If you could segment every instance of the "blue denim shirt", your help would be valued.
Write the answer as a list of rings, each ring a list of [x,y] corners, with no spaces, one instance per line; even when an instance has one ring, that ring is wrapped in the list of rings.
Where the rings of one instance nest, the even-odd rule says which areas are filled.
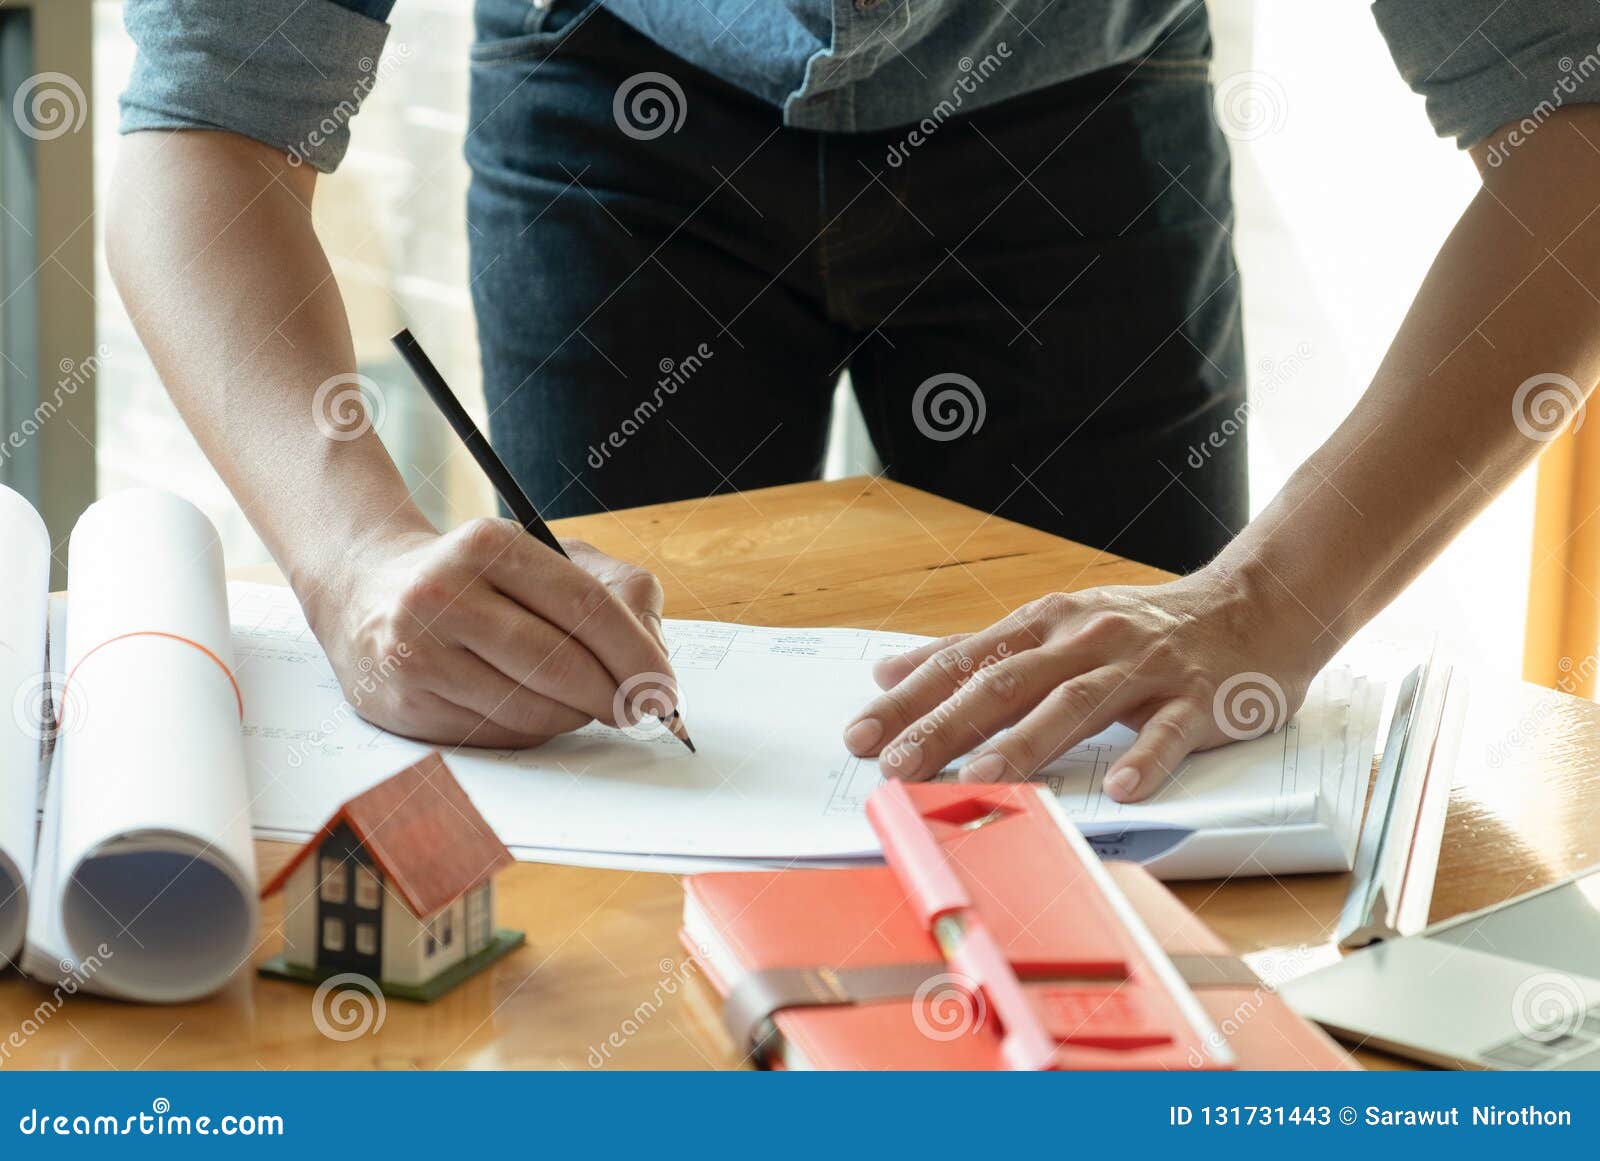
[[[524,35],[539,36],[555,7],[566,6],[561,19],[583,19],[597,3],[678,56],[775,105],[787,125],[832,133],[892,128],[988,104],[1113,66],[1144,60],[1151,67],[1184,66],[1208,55],[1209,43],[1200,0],[691,0],[527,0]],[[326,172],[335,168],[348,146],[350,123],[368,92],[383,80],[382,54],[393,0],[127,0],[124,19],[139,51],[122,103],[122,132],[159,128],[223,128],[258,139]],[[1534,127],[1564,103],[1600,102],[1600,7],[1591,0],[1376,0],[1372,8],[1403,78],[1423,97],[1436,130],[1467,147],[1512,121]]]

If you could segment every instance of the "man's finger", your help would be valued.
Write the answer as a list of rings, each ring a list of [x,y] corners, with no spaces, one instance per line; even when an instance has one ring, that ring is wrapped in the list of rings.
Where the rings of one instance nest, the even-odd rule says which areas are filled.
[[[1168,777],[1203,740],[1210,719],[1205,707],[1185,698],[1167,703],[1151,714],[1141,727],[1135,741],[1106,775],[1105,790],[1115,802],[1135,802],[1147,797],[1165,783]]]
[[[545,738],[578,729],[587,724],[593,716],[535,692],[505,676],[499,669],[464,649],[450,649],[440,659],[434,692],[451,702],[478,715],[482,721],[517,739],[520,746],[534,745]],[[464,745],[492,746],[485,731],[472,731],[462,739]]]
[[[939,775],[945,765],[1024,717],[1065,675],[1059,657],[1042,650],[1029,650],[1019,655],[982,668],[944,700],[901,732],[880,753],[880,766],[886,775],[907,779],[921,780]]]
[[[616,685],[606,668],[577,638],[558,629],[492,588],[485,587],[475,601],[458,604],[453,629],[459,642],[514,683],[585,715],[611,724]]]
[[[558,556],[519,530],[516,540],[497,555],[487,555],[485,577],[506,595],[583,644],[601,662],[618,688],[632,678],[648,674],[670,704],[677,702],[676,682],[664,649],[629,607],[601,582],[574,563]]]
[[[1018,781],[1029,778],[1069,749],[1112,725],[1135,697],[1124,673],[1104,666],[1056,686],[1018,724],[968,760],[959,773],[962,782]]]
[[[957,691],[982,670],[1033,649],[1038,639],[1011,616],[980,632],[951,639],[938,650],[925,646],[926,655],[913,673],[876,696],[845,730],[845,744],[858,758],[870,758]],[[1091,666],[1081,649],[1070,648],[1068,652],[1054,652],[1059,669],[1056,680],[1062,681]]]
[[[873,677],[881,689],[889,689],[900,683],[933,654],[944,648],[957,644],[967,638],[971,634],[959,633],[943,637],[926,643],[910,651],[879,660],[873,667]]]

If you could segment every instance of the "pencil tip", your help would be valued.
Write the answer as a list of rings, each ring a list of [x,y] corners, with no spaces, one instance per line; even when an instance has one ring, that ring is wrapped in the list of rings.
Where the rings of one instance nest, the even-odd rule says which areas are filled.
[[[679,737],[692,754],[697,753],[697,748],[686,732]]]

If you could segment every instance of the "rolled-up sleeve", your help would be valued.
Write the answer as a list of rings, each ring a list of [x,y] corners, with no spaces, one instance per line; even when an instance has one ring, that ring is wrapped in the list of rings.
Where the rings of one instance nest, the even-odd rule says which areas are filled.
[[[380,56],[389,30],[386,22],[330,0],[126,0],[124,21],[138,51],[129,83],[120,100],[122,133],[153,129],[208,129],[233,131],[284,151],[292,158],[327,173],[336,168],[348,147],[351,121],[380,75]]]
[[[1425,98],[1427,112],[1439,136],[1454,137],[1461,148],[1471,147],[1503,126],[1516,122],[1541,123],[1564,105],[1600,102],[1600,6],[1592,0],[1376,0],[1371,8],[1404,81]]]

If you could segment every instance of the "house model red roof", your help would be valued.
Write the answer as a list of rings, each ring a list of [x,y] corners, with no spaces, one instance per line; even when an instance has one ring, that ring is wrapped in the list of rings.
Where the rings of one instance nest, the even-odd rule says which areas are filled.
[[[263,899],[280,890],[299,864],[342,824],[346,823],[383,873],[387,881],[414,915],[425,920],[514,861],[436,751],[346,802],[260,892]]]

